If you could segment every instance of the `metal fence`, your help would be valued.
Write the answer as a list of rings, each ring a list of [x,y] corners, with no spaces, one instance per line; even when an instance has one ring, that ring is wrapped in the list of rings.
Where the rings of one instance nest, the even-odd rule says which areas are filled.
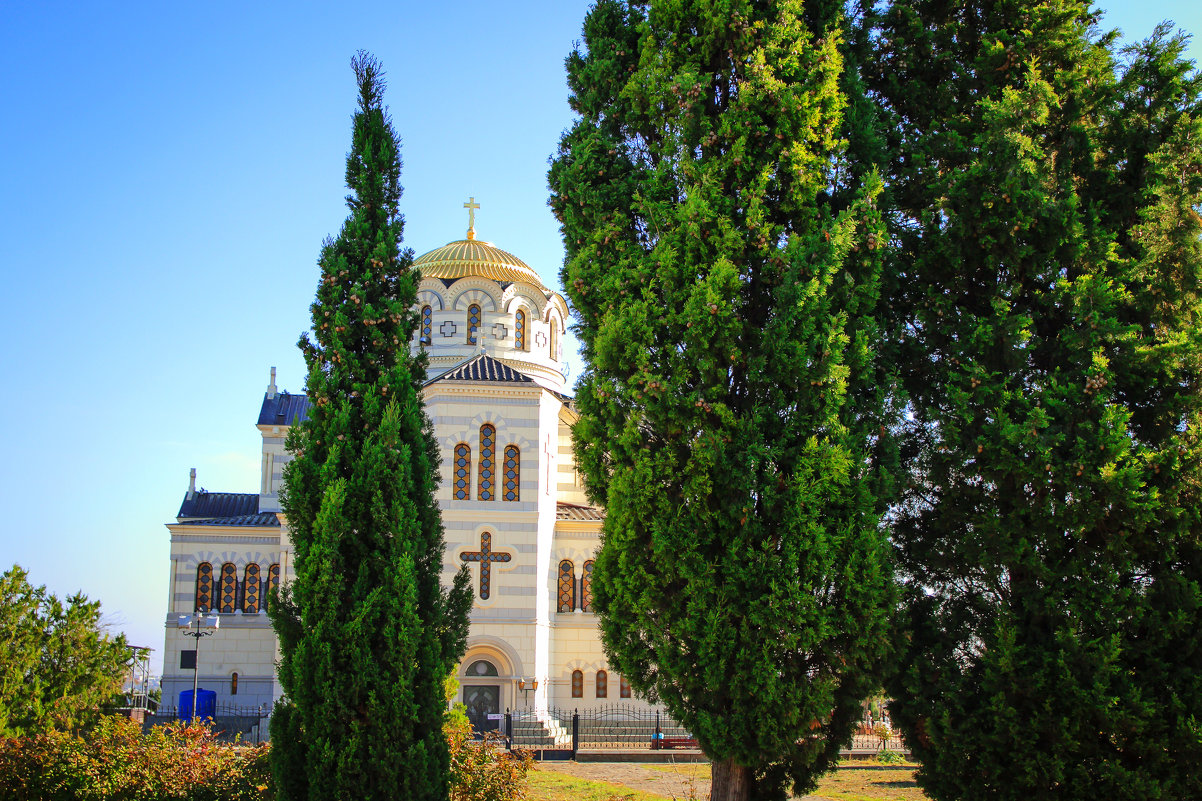
[[[554,708],[546,710],[522,709],[507,711],[496,724],[509,747],[535,752],[544,758],[574,758],[579,751],[648,751],[698,748],[698,742],[687,729],[672,718],[665,710],[631,705],[610,705],[583,710]],[[846,756],[865,756],[885,750],[905,753],[907,749],[897,732],[867,716],[857,727],[850,743],[841,752]]]
[[[226,703],[216,705],[214,713],[211,717],[203,716],[209,722],[219,741],[258,744],[269,740],[269,723],[271,712],[271,705],[247,706],[237,706]],[[144,730],[176,720],[189,719],[191,715],[191,709],[165,705],[159,707],[155,713],[147,715],[143,722]]]
[[[555,750],[572,752],[616,750],[631,751],[697,747],[696,741],[688,731],[662,710],[631,705],[609,705],[582,710],[555,708],[544,710],[523,709],[507,711],[504,717],[502,732],[511,748],[535,751]]]

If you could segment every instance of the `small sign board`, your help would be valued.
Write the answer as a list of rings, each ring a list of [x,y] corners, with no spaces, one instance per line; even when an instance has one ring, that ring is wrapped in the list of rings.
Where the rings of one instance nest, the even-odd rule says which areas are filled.
[[[487,720],[495,720],[499,721],[504,719],[504,715],[500,713],[487,713]]]

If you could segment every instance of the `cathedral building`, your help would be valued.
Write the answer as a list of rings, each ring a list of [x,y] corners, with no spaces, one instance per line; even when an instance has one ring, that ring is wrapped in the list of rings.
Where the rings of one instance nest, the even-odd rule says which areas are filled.
[[[413,265],[422,273],[416,302],[421,324],[410,347],[426,349],[430,361],[423,397],[442,455],[438,500],[445,529],[444,584],[465,564],[470,568],[475,595],[466,652],[458,668],[461,696],[475,717],[512,708],[587,707],[631,698],[627,682],[607,668],[592,607],[590,577],[604,512],[589,505],[573,465],[571,430],[575,417],[565,381],[561,351],[568,311],[563,296],[543,286],[536,272],[512,254],[476,239],[471,223],[466,237],[420,256]],[[262,474],[258,493],[197,491],[195,470],[175,521],[166,525],[171,535],[170,599],[166,622],[163,698],[170,705],[198,679],[201,688],[216,691],[218,703],[252,706],[271,704],[282,693],[274,674],[278,643],[265,612],[265,595],[293,575],[292,550],[279,505],[282,470],[289,458],[284,445],[289,427],[306,416],[307,396],[278,390],[274,369],[256,421],[262,438]],[[180,618],[198,612],[220,615],[220,630],[198,642],[178,628]]]

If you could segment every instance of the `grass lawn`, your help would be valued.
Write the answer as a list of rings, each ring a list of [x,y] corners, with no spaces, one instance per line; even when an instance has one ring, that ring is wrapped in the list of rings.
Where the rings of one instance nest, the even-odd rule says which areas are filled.
[[[534,801],[661,801],[665,798],[704,801],[708,798],[710,773],[708,764],[629,764],[599,763],[571,766],[553,763],[542,763],[530,775],[530,798]],[[856,762],[844,767],[822,779],[817,790],[805,798],[817,801],[926,801],[927,797],[914,782],[914,766],[881,766],[871,762],[863,764]]]

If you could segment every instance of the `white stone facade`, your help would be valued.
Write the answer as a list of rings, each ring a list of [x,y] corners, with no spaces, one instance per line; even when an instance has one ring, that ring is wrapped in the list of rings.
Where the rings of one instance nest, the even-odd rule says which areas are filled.
[[[606,703],[638,703],[623,695],[624,683],[606,663],[594,614],[588,610],[586,570],[599,544],[601,512],[588,506],[572,461],[571,426],[575,418],[560,365],[567,310],[563,297],[542,287],[535,273],[511,255],[475,240],[470,236],[417,259],[423,274],[416,307],[423,320],[411,347],[425,347],[431,360],[424,399],[443,456],[438,494],[447,541],[442,576],[447,586],[463,564],[470,565],[475,596],[467,648],[458,670],[463,699],[479,713],[523,707],[585,708]],[[221,495],[190,490],[171,531],[171,588],[166,625],[163,691],[166,705],[192,686],[193,669],[181,667],[181,654],[196,642],[176,629],[179,616],[193,613],[198,604],[198,570],[208,563],[215,581],[210,599],[214,612],[225,602],[219,632],[200,642],[199,686],[217,691],[219,704],[269,705],[281,693],[274,676],[277,642],[265,613],[244,611],[248,598],[264,597],[269,568],[277,565],[281,581],[291,580],[291,546],[276,516],[288,428],[306,407],[304,397],[277,392],[274,373],[257,424],[262,436],[262,478],[258,493]],[[481,474],[482,430],[492,427],[492,475]],[[456,493],[456,450],[470,448],[466,479]],[[231,563],[239,585],[233,594],[221,594],[221,570]],[[517,448],[517,484],[505,480],[508,448]],[[498,561],[480,562],[484,539]],[[253,574],[246,578],[247,565],[259,566],[257,589]]]

